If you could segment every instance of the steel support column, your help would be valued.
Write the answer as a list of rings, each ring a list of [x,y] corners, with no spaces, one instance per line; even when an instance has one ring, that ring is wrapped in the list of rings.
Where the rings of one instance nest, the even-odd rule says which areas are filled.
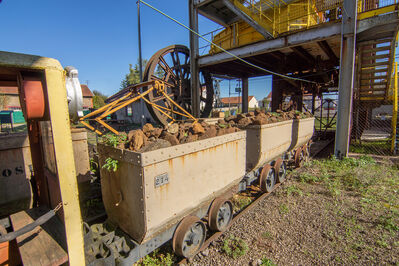
[[[199,68],[198,64],[199,46],[198,36],[190,31],[190,58],[191,88],[191,96],[192,114],[195,118],[200,116],[200,101],[199,78]],[[189,26],[193,31],[198,32],[198,10],[194,4],[194,0],[189,0]]]
[[[272,78],[272,93],[271,110],[274,112],[278,109],[280,108],[280,104],[282,103],[283,95],[282,87],[281,85],[282,81],[280,77],[273,75]]]
[[[249,93],[248,78],[246,77],[244,78],[242,78],[242,113],[247,113],[248,111],[248,104],[249,106],[248,97]]]
[[[337,126],[335,138],[335,156],[340,159],[347,156],[349,145],[351,118],[353,95],[354,73],[356,38],[357,4],[357,0],[344,0],[343,7],[342,29],[341,40],[341,47],[339,83],[338,113],[337,118]]]

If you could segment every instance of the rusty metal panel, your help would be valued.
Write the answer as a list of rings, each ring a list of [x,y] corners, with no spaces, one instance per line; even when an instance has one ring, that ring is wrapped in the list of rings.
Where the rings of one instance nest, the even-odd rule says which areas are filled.
[[[285,121],[271,124],[261,125],[254,125],[247,127],[247,171],[253,170],[263,166],[263,165],[281,155],[306,143],[313,136],[314,122],[314,118],[305,118],[307,119]]]
[[[117,172],[110,172],[102,168],[101,169],[101,186],[104,204],[109,220],[116,224],[126,232],[134,239],[139,242],[142,240],[146,232],[145,209],[145,198],[143,184],[142,168],[131,161],[126,155],[131,153],[127,151],[118,149],[98,144],[99,162],[101,167],[105,164],[106,158],[111,158],[119,160]]]
[[[200,205],[222,194],[241,180],[245,173],[245,144],[246,132],[242,131],[217,137],[143,153],[141,154],[99,145],[100,162],[102,166],[106,158],[110,157],[119,160],[119,169],[114,173],[101,169],[103,198],[109,219],[117,224],[138,242],[144,242],[176,223]]]
[[[86,181],[90,179],[90,165],[88,149],[87,140],[87,133],[86,129],[82,128],[71,128],[71,133],[73,149],[75,164],[75,169],[78,180],[78,182],[82,182]],[[41,121],[40,124],[41,136],[41,140],[43,144],[44,156],[44,160],[46,168],[54,175],[57,174],[52,133],[51,130],[51,123],[48,121]]]
[[[33,202],[30,180],[31,173],[29,167],[32,166],[29,142],[26,132],[22,134],[13,134],[2,136],[0,138],[0,216],[6,216],[13,213],[30,208]]]

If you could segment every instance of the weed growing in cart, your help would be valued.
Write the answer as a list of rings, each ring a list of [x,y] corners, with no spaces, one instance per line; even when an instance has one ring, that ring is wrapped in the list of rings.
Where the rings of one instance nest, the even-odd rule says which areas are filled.
[[[115,160],[111,158],[107,158],[105,161],[105,164],[101,167],[109,171],[109,172],[113,171],[111,172],[116,172],[118,169],[118,162],[119,164],[118,160]]]

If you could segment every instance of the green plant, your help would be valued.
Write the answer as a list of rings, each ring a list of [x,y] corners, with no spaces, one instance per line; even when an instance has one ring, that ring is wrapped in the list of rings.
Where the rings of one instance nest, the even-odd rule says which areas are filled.
[[[234,211],[238,211],[249,205],[252,201],[253,200],[249,197],[240,195],[235,195],[232,200],[233,206]]]
[[[303,193],[301,189],[294,185],[293,185],[286,187],[286,192],[288,196],[291,195],[296,195],[303,196]]]
[[[399,231],[399,227],[398,226],[393,219],[393,217],[389,216],[380,216],[379,219],[379,224],[381,224],[384,228],[390,232]]]
[[[102,137],[102,142],[107,145],[111,146],[115,148],[118,147],[119,144],[124,143],[127,139],[127,138],[126,134],[124,134],[116,135],[112,133],[108,133]]]
[[[262,258],[261,261],[261,265],[266,266],[276,266],[276,264],[274,264],[272,260],[267,258]]]
[[[169,253],[165,254],[158,254],[158,250],[155,250],[153,253],[146,256],[142,259],[141,264],[141,265],[150,266],[159,266],[157,265],[169,266],[173,265],[174,261],[173,260],[173,255]]]
[[[105,161],[105,164],[101,167],[109,171],[109,172],[113,171],[111,172],[116,172],[118,169],[118,162],[119,164],[118,160],[114,160],[114,159],[108,157]]]
[[[266,231],[262,233],[262,238],[269,239],[273,239],[273,235],[268,231]]]
[[[90,158],[90,170],[94,175],[97,173],[98,167],[98,163],[93,159],[95,158]]]
[[[299,181],[301,181],[303,183],[314,183],[319,182],[319,178],[317,176],[304,172],[306,173],[301,173],[298,177]]]
[[[284,214],[283,215],[288,213],[289,212],[289,208],[286,204],[282,204],[281,206],[280,204],[279,210],[280,214]]]
[[[388,248],[388,243],[383,239],[379,240],[377,240],[376,243],[377,245],[384,248]]]
[[[247,252],[248,248],[248,246],[245,241],[239,238],[232,236],[230,236],[224,240],[222,250],[229,256],[235,259],[236,258],[243,255]]]

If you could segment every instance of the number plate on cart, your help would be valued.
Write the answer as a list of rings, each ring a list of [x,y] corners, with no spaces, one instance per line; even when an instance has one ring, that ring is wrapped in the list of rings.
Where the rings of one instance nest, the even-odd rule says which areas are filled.
[[[155,186],[156,188],[169,183],[169,178],[167,173],[166,173],[159,175],[155,177]]]

